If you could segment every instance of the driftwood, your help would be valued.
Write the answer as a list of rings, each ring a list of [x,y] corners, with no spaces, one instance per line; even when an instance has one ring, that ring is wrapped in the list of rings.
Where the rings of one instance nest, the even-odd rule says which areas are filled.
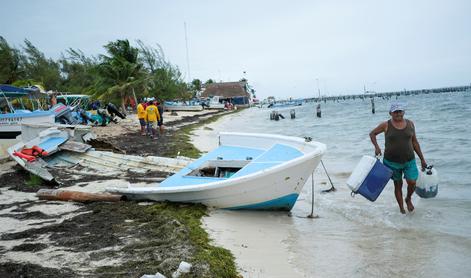
[[[88,202],[100,201],[113,202],[124,200],[122,195],[103,193],[91,193],[75,191],[60,190],[48,189],[40,189],[36,194],[37,197],[42,200],[52,200],[65,201]]]

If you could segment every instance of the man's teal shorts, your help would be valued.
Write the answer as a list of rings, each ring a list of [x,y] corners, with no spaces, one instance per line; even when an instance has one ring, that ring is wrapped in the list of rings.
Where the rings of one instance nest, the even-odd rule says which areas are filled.
[[[418,176],[418,170],[415,159],[413,159],[405,163],[398,163],[389,161],[385,159],[383,159],[383,164],[389,168],[393,171],[393,175],[392,178],[394,181],[398,181],[402,180],[403,173],[406,180],[417,180]]]

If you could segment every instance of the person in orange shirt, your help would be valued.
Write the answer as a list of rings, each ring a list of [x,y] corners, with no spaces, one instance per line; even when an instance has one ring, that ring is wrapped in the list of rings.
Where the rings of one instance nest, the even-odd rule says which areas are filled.
[[[146,119],[147,115],[146,110],[145,103],[142,102],[138,104],[137,109],[137,114],[139,121],[140,125],[141,135],[145,136],[146,134],[146,128],[147,124]]]
[[[146,109],[146,115],[147,123],[152,133],[151,138],[156,139],[157,139],[156,133],[156,129],[158,125],[158,121],[161,119],[160,114],[156,105],[156,103],[154,100]]]

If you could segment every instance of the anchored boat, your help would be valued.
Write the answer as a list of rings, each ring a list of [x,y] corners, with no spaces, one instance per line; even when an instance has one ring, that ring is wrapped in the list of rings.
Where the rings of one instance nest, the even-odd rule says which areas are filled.
[[[144,199],[162,201],[202,203],[208,206],[220,208],[233,209],[278,210],[291,210],[295,203],[302,188],[319,163],[327,148],[324,144],[300,138],[268,134],[228,133],[219,134],[219,147],[198,159],[162,182],[149,187],[135,187],[131,185],[127,188],[108,188],[107,191],[122,194],[131,199]]]

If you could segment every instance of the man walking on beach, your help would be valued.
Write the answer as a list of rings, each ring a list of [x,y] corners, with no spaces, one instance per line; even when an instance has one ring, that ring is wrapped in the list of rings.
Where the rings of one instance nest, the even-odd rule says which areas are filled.
[[[418,170],[416,164],[414,152],[418,155],[421,161],[421,166],[423,170],[427,165],[423,155],[415,133],[415,127],[412,121],[404,118],[405,110],[405,105],[398,102],[391,104],[389,113],[392,118],[380,124],[370,132],[370,138],[375,148],[375,155],[381,155],[381,149],[377,143],[376,136],[381,133],[385,132],[385,148],[383,161],[384,165],[390,168],[393,172],[393,178],[395,189],[395,196],[399,206],[401,213],[405,213],[402,197],[403,173],[408,185],[405,201],[409,212],[413,212],[414,208],[411,198],[415,189],[416,181],[418,177]]]
[[[137,107],[137,114],[140,125],[141,131],[141,135],[145,136],[146,134],[146,125],[147,127],[146,118],[147,114],[146,113],[146,109],[145,104],[144,102],[140,102]]]
[[[157,137],[156,130],[158,121],[160,121],[160,115],[155,101],[151,103],[146,109],[147,122],[152,133],[151,138],[156,139],[157,139]]]
[[[160,118],[158,122],[158,123],[160,134],[162,137],[164,130],[163,119],[164,105],[162,101],[158,102],[157,101],[157,106]]]

